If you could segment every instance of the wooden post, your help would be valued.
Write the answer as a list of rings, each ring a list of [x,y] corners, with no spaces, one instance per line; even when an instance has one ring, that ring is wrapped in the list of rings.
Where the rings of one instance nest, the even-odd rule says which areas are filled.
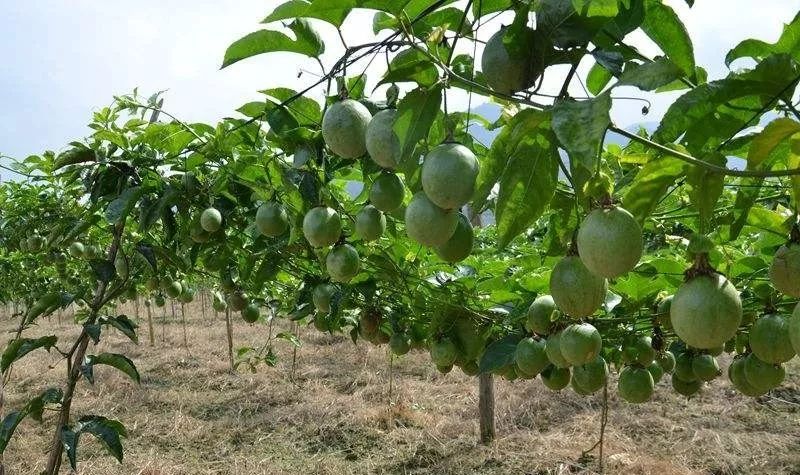
[[[493,375],[490,373],[484,373],[479,375],[479,410],[480,432],[481,443],[487,445],[491,443],[495,437],[494,404],[493,381]]]
[[[230,368],[231,372],[235,371],[234,370],[233,345],[233,338],[231,316],[231,312],[229,307],[226,307],[225,313],[226,331],[227,336],[228,352]]]
[[[183,334],[183,338],[184,346],[188,351],[188,341],[186,323],[185,308],[185,304],[182,300],[181,303],[181,319]]]
[[[153,302],[148,300],[146,303],[147,315],[147,319],[149,335],[149,343],[151,347],[154,346],[155,339],[153,326],[152,315],[152,309],[151,309]]]

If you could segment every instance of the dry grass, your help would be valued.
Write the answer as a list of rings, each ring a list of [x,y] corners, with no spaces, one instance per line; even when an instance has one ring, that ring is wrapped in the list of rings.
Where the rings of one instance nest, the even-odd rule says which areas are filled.
[[[454,370],[450,375],[438,375],[425,354],[414,353],[395,361],[391,416],[389,410],[389,368],[386,349],[362,344],[354,346],[349,340],[302,329],[295,378],[291,381],[291,350],[287,342],[275,344],[281,360],[277,368],[262,368],[257,374],[228,372],[224,320],[202,320],[196,311],[188,325],[189,350],[184,349],[180,322],[157,319],[157,346],[148,347],[146,326],[141,327],[142,343],[136,346],[114,333],[91,352],[110,351],[126,354],[137,363],[143,380],[139,387],[111,368],[97,368],[95,386],[82,381],[77,389],[73,415],[96,413],[121,420],[129,429],[123,464],[119,464],[88,436],[82,438],[78,456],[80,474],[342,474],[359,473],[440,474],[595,473],[598,467],[596,458],[581,458],[581,452],[594,444],[599,434],[600,396],[581,398],[568,391],[558,394],[547,391],[538,381],[496,382],[497,441],[488,448],[477,443],[477,381]],[[606,472],[630,474],[800,474],[800,429],[798,377],[800,369],[796,363],[789,371],[789,381],[770,398],[754,401],[734,394],[726,381],[716,381],[690,402],[672,393],[667,379],[661,382],[655,401],[638,407],[620,403],[611,390],[609,421],[605,438]],[[17,363],[6,396],[7,409],[21,406],[26,395],[62,382],[63,366],[56,357],[39,352]],[[42,425],[25,420],[6,452],[7,474],[30,474],[42,470],[53,421],[52,413]],[[267,333],[266,325],[248,326],[236,318],[235,346],[264,344]],[[32,331],[30,335],[57,332],[65,342],[77,334],[75,325],[54,320]],[[3,319],[2,330],[9,330],[13,323]]]

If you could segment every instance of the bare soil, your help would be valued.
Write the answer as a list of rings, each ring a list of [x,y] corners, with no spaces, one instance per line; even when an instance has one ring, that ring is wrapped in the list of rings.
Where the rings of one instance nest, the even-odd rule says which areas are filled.
[[[143,379],[138,386],[113,368],[97,367],[95,385],[80,381],[72,415],[97,414],[122,421],[128,429],[123,463],[118,463],[89,435],[81,437],[78,453],[80,474],[460,474],[538,474],[599,473],[599,450],[583,455],[599,440],[602,394],[582,398],[567,390],[554,394],[537,381],[495,381],[497,439],[488,447],[478,443],[477,380],[454,369],[449,375],[438,374],[426,353],[413,352],[390,363],[386,347],[352,343],[347,337],[321,334],[312,328],[299,328],[302,345],[292,368],[293,352],[290,342],[276,339],[274,348],[280,359],[276,367],[261,366],[255,374],[243,367],[233,374],[229,369],[224,319],[207,311],[203,320],[198,304],[187,307],[186,349],[181,318],[162,318],[160,309],[155,309],[156,345],[149,346],[147,326],[142,318],[138,346],[116,332],[107,333],[98,347],[90,347],[90,354],[106,351],[125,354],[135,361]],[[672,392],[668,376],[662,380],[652,403],[634,406],[617,399],[612,379],[609,388],[609,417],[603,443],[605,474],[800,474],[800,365],[794,360],[788,367],[787,383],[767,396],[753,401],[734,392],[724,377],[710,384],[690,401]],[[57,352],[35,352],[17,362],[6,390],[6,414],[46,387],[63,384],[64,364]],[[42,425],[28,419],[21,424],[5,454],[6,474],[33,474],[43,470],[55,414],[50,412]],[[80,329],[64,313],[60,323],[55,315],[28,332],[28,336],[59,334],[61,349],[68,348]],[[263,346],[269,333],[267,324],[249,325],[234,316],[234,347]],[[4,316],[0,326],[6,335],[15,324]],[[277,324],[272,333],[290,330],[286,322]]]

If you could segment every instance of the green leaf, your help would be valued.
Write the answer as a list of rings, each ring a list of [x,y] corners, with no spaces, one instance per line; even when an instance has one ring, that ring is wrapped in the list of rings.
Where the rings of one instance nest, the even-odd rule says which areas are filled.
[[[640,28],[655,42],[673,63],[681,69],[686,76],[693,77],[695,70],[694,48],[686,28],[672,8],[658,0],[645,0],[645,18]]]
[[[517,128],[514,135],[509,138],[510,154],[499,183],[499,189],[495,211],[498,235],[497,244],[500,249],[504,248],[511,240],[525,230],[539,218],[547,207],[553,196],[558,180],[558,162],[559,158],[554,136],[548,129],[550,124],[546,121],[540,121],[537,128]]]
[[[293,31],[297,42],[310,48],[313,52],[312,57],[318,57],[325,53],[325,45],[318,33],[316,32],[308,21],[303,19],[297,19],[287,26]]]
[[[60,402],[63,396],[62,390],[55,388],[48,388],[38,396],[30,400],[21,410],[8,413],[0,424],[0,454],[3,454],[15,430],[19,424],[25,417],[29,416],[35,420],[41,422],[43,410],[46,405]]]
[[[645,91],[652,91],[671,83],[683,76],[683,72],[671,61],[667,58],[661,57],[652,62],[648,62],[640,65],[633,63],[628,63],[616,86],[627,85],[633,86]]]
[[[125,315],[120,315],[115,317],[104,317],[100,322],[115,328],[130,339],[133,342],[138,344],[138,337],[136,333],[137,324]]]
[[[430,58],[417,49],[411,48],[398,53],[392,60],[389,66],[386,74],[379,84],[398,82],[415,82],[421,86],[430,87],[439,80],[439,74],[437,69]]]
[[[275,338],[284,340],[290,343],[297,348],[301,347],[301,343],[299,339],[295,334],[288,332],[281,332],[274,336]]]
[[[81,368],[83,373],[91,383],[94,383],[93,370],[95,365],[107,365],[117,369],[129,376],[132,380],[138,384],[140,383],[140,377],[134,363],[124,355],[112,353],[102,353],[98,355],[88,355],[85,360]]]
[[[698,211],[700,216],[701,232],[706,232],[704,226],[710,223],[714,210],[715,206],[722,194],[724,186],[724,175],[707,169],[703,167],[693,165],[688,168],[686,175],[686,183],[689,187],[688,194],[693,205]],[[723,155],[717,153],[705,158],[705,162],[721,166],[725,166],[726,160]]]
[[[118,224],[129,215],[138,200],[142,197],[146,190],[144,188],[137,186],[132,186],[134,187],[127,188],[114,200],[108,205],[105,214],[107,221],[112,224]]]
[[[349,13],[356,4],[356,0],[317,0],[310,2],[303,0],[293,0],[284,3],[275,8],[272,13],[265,18],[261,23],[268,23],[281,20],[293,18],[313,18],[325,21],[337,27],[340,27]]]
[[[48,351],[54,346],[58,340],[56,336],[52,335],[34,339],[28,338],[18,338],[11,340],[0,358],[0,373],[5,373],[12,363],[34,350],[42,348]]]
[[[792,119],[786,118],[779,118],[769,123],[758,135],[756,135],[753,139],[747,155],[748,168],[754,169],[764,163],[776,147],[782,142],[788,139],[795,134],[800,133],[800,123]]]
[[[537,31],[539,30],[557,46],[561,48],[568,48],[586,45],[611,19],[604,16],[594,16],[590,17],[584,16],[576,11],[572,1],[562,0],[542,0],[539,4],[536,14],[537,22]],[[600,0],[604,5],[606,0]]]
[[[774,44],[770,44],[760,40],[754,39],[747,39],[741,42],[726,54],[725,62],[728,68],[733,61],[740,58],[747,57],[760,61],[771,55],[779,53],[791,54],[796,61],[800,62],[800,12],[798,12],[794,18],[789,24],[785,24],[781,35],[778,41]]]
[[[729,240],[734,240],[738,238],[747,221],[748,214],[754,205],[762,190],[761,186],[764,182],[764,178],[743,178],[740,182],[740,186],[737,191],[734,203],[734,213],[736,217],[733,223],[731,223],[729,231]]]
[[[77,450],[80,434],[87,433],[96,437],[106,449],[118,462],[122,462],[123,458],[123,450],[120,437],[127,437],[127,432],[125,428],[119,421],[108,419],[106,417],[93,415],[87,415],[80,418],[75,424],[70,427],[63,427],[61,431],[61,439],[68,457],[72,469],[76,471],[77,459]]]
[[[417,88],[408,93],[398,102],[396,119],[393,128],[400,142],[402,151],[401,156],[403,160],[409,158],[417,143],[427,135],[440,108],[442,96],[442,86],[438,84],[430,89]]]
[[[651,160],[640,169],[622,201],[624,208],[636,217],[639,222],[643,222],[653,211],[667,190],[681,177],[685,174],[685,163],[673,157],[664,155]]]
[[[618,14],[619,10],[618,0],[572,0],[573,8],[580,14],[586,17],[593,17],[597,16],[604,17],[614,17]]]
[[[472,6],[472,12],[474,17],[477,18],[508,9],[512,7],[512,0],[481,0],[479,1],[473,1]]]
[[[512,155],[518,146],[518,142],[525,138],[525,134],[538,129],[541,124],[549,119],[549,115],[540,113],[532,109],[524,109],[512,117],[493,141],[487,155],[481,164],[476,184],[476,191],[473,198],[473,206],[480,211],[484,207],[492,189],[499,180],[505,170]]]
[[[586,85],[590,93],[594,95],[598,95],[610,81],[613,77],[610,71],[604,67],[599,63],[595,63],[591,68],[587,75],[586,81]]]
[[[311,57],[316,57],[320,54],[321,43],[318,38],[313,35],[309,36],[308,29],[303,26],[293,24],[295,29],[303,32],[304,36],[293,39],[281,32],[270,30],[262,30],[251,33],[236,41],[227,48],[221,69],[244,59],[264,53],[284,51],[296,53]]]
[[[54,172],[65,166],[75,164],[97,161],[97,156],[94,150],[84,147],[77,147],[60,154],[54,163],[52,171]]]
[[[594,98],[580,101],[570,100],[559,101],[554,105],[552,122],[553,130],[560,143],[569,154],[572,174],[577,193],[582,192],[582,186],[595,170],[595,166],[604,136],[610,124],[609,111],[612,103],[610,94],[606,92]]]
[[[479,363],[479,369],[481,373],[488,373],[496,371],[504,367],[514,363],[516,350],[517,345],[522,338],[518,335],[509,335],[501,339],[493,342],[488,346],[483,354]]]

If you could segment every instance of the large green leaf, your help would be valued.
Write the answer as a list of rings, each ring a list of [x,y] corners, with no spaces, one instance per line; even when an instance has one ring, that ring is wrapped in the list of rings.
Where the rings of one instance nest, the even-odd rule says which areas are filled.
[[[774,44],[770,44],[760,40],[754,39],[747,39],[741,42],[731,50],[726,56],[725,61],[728,66],[734,61],[739,58],[748,57],[760,61],[773,54],[780,53],[784,53],[791,54],[796,61],[800,62],[800,12],[799,12],[790,23],[785,25],[782,33],[778,41]]]
[[[295,18],[313,18],[325,21],[339,28],[356,3],[356,0],[315,0],[311,2],[304,0],[291,0],[276,7],[261,23],[268,23],[281,20]]]
[[[534,128],[516,128],[507,145],[510,153],[508,160],[499,182],[499,188],[495,212],[498,237],[497,241],[498,247],[502,249],[515,237],[521,233],[536,221],[546,209],[554,194],[558,179],[558,162],[559,158],[554,136],[549,129],[550,124],[546,121],[539,121],[538,126]]]
[[[411,154],[417,143],[427,135],[440,108],[442,97],[442,85],[436,85],[430,89],[417,88],[407,94],[398,102],[397,113],[393,129],[400,142],[402,151],[401,155],[403,160],[407,159]]]
[[[582,192],[582,186],[594,171],[601,145],[610,122],[609,112],[611,105],[611,95],[607,92],[594,98],[580,101],[570,100],[558,101],[553,108],[552,126],[558,140],[569,155],[573,180],[578,193]]]
[[[628,85],[633,86],[645,91],[651,91],[669,84],[683,76],[683,72],[672,61],[665,57],[661,57],[654,61],[645,63],[640,65],[633,63],[629,63],[621,76],[617,85]]]
[[[800,132],[800,122],[787,118],[780,118],[771,122],[757,135],[753,139],[747,155],[748,168],[756,168],[766,161],[777,146],[790,137]]]
[[[106,417],[93,415],[82,416],[74,425],[61,428],[61,440],[71,466],[74,471],[77,467],[77,451],[80,435],[84,433],[90,434],[96,437],[106,449],[118,462],[122,462],[123,458],[123,450],[120,437],[127,437],[127,432],[123,424],[115,420],[107,419]]]
[[[483,354],[479,363],[479,368],[481,373],[489,373],[500,369],[514,363],[515,354],[517,345],[522,337],[518,335],[509,335],[490,344]]]
[[[3,454],[15,430],[19,424],[25,417],[29,416],[38,421],[41,421],[44,407],[49,404],[53,404],[61,401],[63,394],[62,389],[48,388],[38,396],[30,400],[21,410],[10,412],[5,416],[0,424],[0,454]]]
[[[118,197],[109,204],[104,215],[110,224],[116,224],[120,222],[129,215],[137,201],[138,201],[146,191],[143,187],[135,186],[134,187],[126,188]]]
[[[93,367],[97,365],[107,365],[117,369],[129,376],[137,385],[140,381],[140,377],[135,365],[130,359],[123,355],[112,353],[102,353],[97,355],[88,355],[81,369],[89,382],[94,383]]]
[[[0,373],[5,373],[9,366],[15,361],[21,358],[35,349],[42,348],[48,351],[57,343],[57,336],[52,335],[33,339],[29,338],[19,338],[11,340],[0,358]]]
[[[598,95],[610,81],[613,77],[610,71],[604,67],[599,63],[595,63],[591,68],[587,75],[586,81],[586,85],[590,93],[594,95]]]
[[[539,4],[536,12],[537,24],[537,30],[541,31],[552,43],[561,48],[570,48],[585,45],[609,22],[610,18],[605,16],[585,16],[576,11],[572,1],[562,0],[542,0]],[[607,3],[603,0],[602,3]]]
[[[605,17],[615,17],[619,11],[619,5],[618,0],[572,0],[572,4],[575,10],[580,14],[587,17],[592,17],[596,16]]]
[[[714,211],[715,206],[722,194],[724,186],[724,175],[699,166],[693,165],[688,168],[686,175],[686,183],[689,188],[688,193],[693,206],[699,211],[701,226],[709,224]],[[713,154],[705,158],[705,161],[719,166],[725,166],[726,160],[722,154]]]
[[[655,42],[673,63],[680,68],[689,77],[693,77],[695,70],[694,48],[686,28],[672,8],[658,0],[645,0],[645,18],[640,28]]]
[[[324,46],[319,37],[305,20],[295,20],[290,26],[296,36],[296,40],[281,32],[272,30],[262,30],[251,33],[236,41],[227,48],[221,68],[224,68],[241,60],[264,53],[284,51],[296,53],[311,57],[317,57],[324,52]]]
[[[727,78],[700,85],[684,94],[671,105],[653,136],[655,140],[662,143],[675,141],[683,135],[683,142],[692,153],[701,154],[707,149],[716,147],[749,123],[754,123],[752,110],[760,108],[766,103],[774,100],[797,74],[798,67],[787,55],[771,57],[761,63],[753,70],[738,74],[731,74]]]
[[[401,52],[394,57],[389,65],[388,70],[386,74],[379,84],[398,82],[415,82],[421,86],[428,87],[433,85],[439,78],[439,74],[437,69],[431,59],[419,50],[414,48],[410,48]]]
[[[677,159],[666,155],[651,160],[640,169],[623,199],[623,207],[633,214],[641,223],[650,215],[669,188],[681,177],[685,174],[685,163]]]

